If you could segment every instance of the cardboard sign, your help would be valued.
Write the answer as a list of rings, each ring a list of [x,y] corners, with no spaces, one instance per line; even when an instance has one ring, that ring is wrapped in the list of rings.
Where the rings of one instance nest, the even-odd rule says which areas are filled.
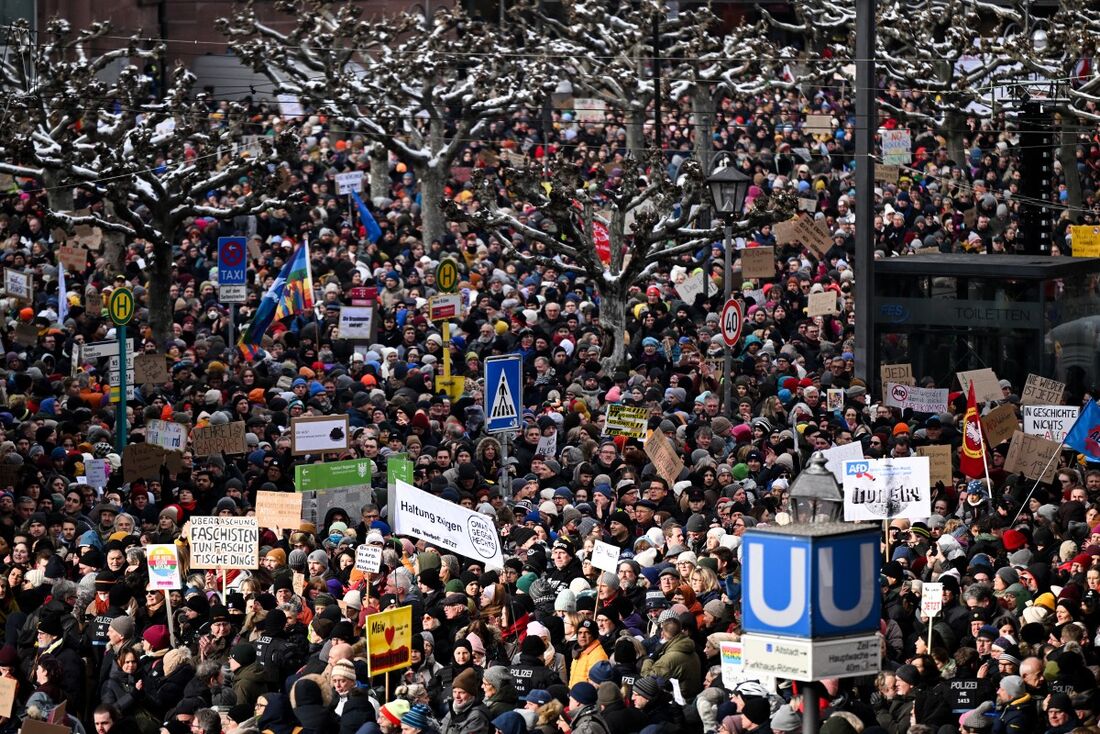
[[[1074,406],[1050,405],[1025,405],[1023,409],[1023,429],[1026,434],[1038,436],[1061,443],[1077,421],[1080,409]]]
[[[921,611],[924,616],[931,618],[941,613],[943,604],[943,584],[939,582],[924,582],[922,586],[921,607]]]
[[[837,294],[830,290],[822,292],[809,294],[807,313],[809,317],[822,316],[830,316],[838,313],[837,302]]]
[[[23,720],[19,730],[19,734],[72,734],[72,726],[55,724],[33,719],[28,717]]]
[[[108,481],[108,476],[107,461],[104,459],[93,459],[85,462],[85,477],[88,485],[100,489],[106,486]]]
[[[162,384],[170,381],[171,377],[167,367],[166,356],[162,354],[137,354],[134,358],[134,368],[135,380],[137,384]]]
[[[814,220],[812,217],[800,217],[783,222],[777,223],[774,228],[776,238],[779,245],[797,242],[807,246],[822,256],[832,247],[832,239],[824,220]]]
[[[412,617],[412,607],[407,605],[397,607],[367,616],[365,623],[365,634],[367,643],[369,676],[373,676],[408,667],[411,663]]]
[[[826,114],[810,114],[805,117],[802,127],[803,131],[810,134],[831,134],[833,130],[833,116]]]
[[[20,322],[16,324],[13,337],[16,343],[25,346],[36,346],[38,338],[38,328],[32,323],[26,323]]]
[[[930,482],[934,485],[941,482],[946,488],[952,485],[953,479],[952,447],[948,445],[928,445],[915,448],[918,455],[928,457],[930,464]]]
[[[1000,401],[1005,398],[997,376],[991,368],[985,368],[976,370],[958,372],[956,375],[964,395],[968,394],[970,383],[974,384],[976,400],[982,402]]]
[[[919,413],[939,413],[947,410],[949,393],[948,389],[926,388],[919,388],[914,386],[887,382],[884,387],[883,394],[883,401],[886,405],[904,410],[909,409]]]
[[[125,482],[131,482],[138,479],[160,479],[160,468],[164,465],[166,451],[158,446],[143,442],[129,444],[124,449],[122,458],[123,478]]]
[[[353,191],[357,193],[362,190],[362,185],[364,174],[362,171],[350,171],[352,172],[339,173],[334,176],[337,189],[337,194],[341,196],[349,196]]]
[[[101,294],[97,292],[87,292],[85,296],[85,306],[86,310],[89,314],[96,315],[101,314],[103,310],[103,302]]]
[[[1100,227],[1088,225],[1070,225],[1072,257],[1100,257]]]
[[[298,528],[301,524],[303,495],[298,492],[288,492],[258,491],[256,501],[256,516],[263,526],[278,531],[290,528]]]
[[[58,262],[68,271],[76,273],[82,273],[87,269],[88,251],[82,247],[65,245],[61,245],[58,249],[57,258]]]
[[[190,539],[191,569],[256,569],[259,564],[259,523],[257,517],[193,516],[190,520]]]
[[[641,439],[645,437],[647,428],[649,412],[647,408],[639,408],[610,404],[606,407],[606,415],[604,435],[612,437],[622,435],[632,438]]]
[[[74,228],[74,235],[73,242],[86,248],[98,252],[102,248],[103,238],[103,232],[100,227],[87,225],[76,225]]]
[[[0,717],[11,718],[17,687],[17,682],[13,679],[5,677],[0,677]]]
[[[382,558],[382,548],[377,546],[364,545],[357,546],[355,561],[355,569],[363,573],[376,573],[380,570]]]
[[[557,458],[557,433],[554,432],[550,434],[541,436],[536,447],[535,455],[549,458]]]
[[[196,427],[192,433],[192,446],[195,456],[208,456],[219,453],[232,454],[242,454],[247,452],[247,445],[245,440],[246,426],[245,421],[236,421],[227,424],[216,426]]]
[[[6,293],[10,298],[29,303],[32,301],[32,278],[31,274],[15,270],[9,268],[5,268],[4,273],[4,285]]]
[[[705,273],[701,270],[696,270],[690,274],[681,282],[675,286],[677,293],[684,302],[689,306],[693,305],[697,297],[703,294],[705,283]]]
[[[981,422],[988,446],[993,447],[1010,439],[1015,431],[1019,430],[1019,425],[1014,406],[1010,404],[1006,404],[997,407],[981,418]]]
[[[1005,470],[1010,473],[1021,473],[1027,478],[1047,483],[1053,482],[1057,469],[1057,460],[1051,461],[1051,457],[1061,450],[1061,443],[1036,436],[1032,436],[1017,430],[1013,435],[1008,454],[1005,461]]]
[[[882,148],[882,160],[885,165],[893,165],[906,166],[911,163],[911,132],[906,128],[900,127],[890,130],[884,129],[880,131]]]
[[[1026,381],[1021,397],[1021,405],[1061,405],[1065,387],[1065,383],[1033,374],[1029,374]]]
[[[885,165],[875,163],[874,174],[875,181],[893,184],[897,182],[900,177],[902,171],[901,166],[895,165]]]
[[[670,487],[675,484],[684,468],[684,463],[665,434],[659,430],[653,430],[645,441],[644,446],[645,453],[653,464],[659,476],[665,480]]]
[[[899,364],[885,364],[880,366],[880,378],[883,385],[885,386],[889,383],[912,386],[916,385],[912,369],[912,365],[908,363],[901,363]]]
[[[301,572],[293,572],[292,579],[292,590],[297,596],[301,597],[305,594],[306,580],[305,574]]]
[[[617,573],[617,569],[621,551],[617,546],[598,540],[594,544],[590,560],[591,565],[599,569],[612,573]]]
[[[762,247],[745,248],[741,252],[741,258],[742,274],[744,278],[758,278],[769,279],[776,276],[776,264],[773,246]]]
[[[604,100],[596,98],[574,98],[573,103],[574,119],[579,123],[600,123],[605,119],[607,107]]]
[[[871,460],[845,461],[844,466],[844,521],[879,521],[902,517],[912,520],[925,520],[931,513],[931,489],[928,457],[913,457]]]
[[[291,423],[292,453],[296,455],[343,451],[348,448],[349,434],[349,419],[347,415],[335,415],[333,416],[302,416],[293,418]]]

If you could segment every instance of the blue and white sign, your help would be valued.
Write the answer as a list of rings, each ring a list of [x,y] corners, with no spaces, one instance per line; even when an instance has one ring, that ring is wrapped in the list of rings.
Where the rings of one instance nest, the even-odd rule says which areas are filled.
[[[514,431],[520,429],[522,413],[522,356],[517,354],[486,358],[484,365],[484,393],[485,403],[486,431],[490,433]]]
[[[218,241],[218,286],[247,285],[247,245],[245,237],[220,237]]]
[[[879,574],[881,565],[878,528],[857,528],[849,532],[822,534],[816,525],[802,527],[789,526],[775,529],[752,529],[744,533],[742,549],[742,603],[744,632],[815,639],[871,633],[879,630],[880,614]]]

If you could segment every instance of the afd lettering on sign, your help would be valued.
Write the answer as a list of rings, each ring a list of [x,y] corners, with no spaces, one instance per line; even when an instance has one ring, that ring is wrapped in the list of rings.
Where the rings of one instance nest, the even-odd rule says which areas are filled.
[[[880,600],[878,581],[881,560],[878,529],[865,527],[833,534],[811,534],[821,530],[812,526],[751,530],[743,535],[742,603],[744,632],[810,638],[873,633],[879,630]]]

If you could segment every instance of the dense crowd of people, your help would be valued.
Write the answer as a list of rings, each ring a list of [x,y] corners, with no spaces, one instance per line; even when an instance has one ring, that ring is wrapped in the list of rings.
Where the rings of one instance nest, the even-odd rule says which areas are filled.
[[[740,635],[740,544],[745,529],[791,523],[790,488],[813,451],[859,441],[866,457],[909,456],[922,445],[960,446],[966,395],[954,395],[943,414],[916,414],[883,405],[876,386],[855,376],[852,350],[852,102],[834,92],[728,99],[719,112],[713,145],[754,177],[749,199],[788,186],[815,204],[835,237],[824,257],[795,241],[776,247],[777,277],[761,283],[735,354],[732,405],[722,405],[717,295],[687,303],[676,293],[677,260],[637,284],[626,334],[607,333],[594,285],[507,250],[498,235],[456,223],[436,242],[421,239],[419,182],[403,162],[390,160],[390,196],[370,202],[383,236],[371,243],[333,184],[336,173],[371,167],[362,139],[335,134],[319,115],[309,118],[291,181],[308,205],[226,222],[196,219],[178,242],[172,283],[148,283],[144,242],[129,243],[121,276],[100,252],[84,272],[67,272],[66,304],[59,304],[57,241],[44,222],[45,192],[33,180],[17,180],[0,204],[3,266],[34,274],[33,304],[7,302],[0,460],[0,680],[13,704],[0,732],[17,731],[25,718],[57,720],[77,731],[128,733],[551,734],[783,733],[802,731],[803,685],[722,671],[720,648]],[[1100,608],[1100,471],[1086,471],[1071,450],[1059,457],[1055,482],[1037,485],[1005,470],[1006,444],[989,450],[989,478],[935,484],[931,517],[891,522],[882,577],[882,674],[817,682],[823,734],[1098,732],[1097,640]],[[1003,121],[975,119],[966,160],[949,160],[946,141],[914,128],[914,165],[879,192],[876,247],[884,257],[920,249],[1013,251],[1017,228],[1017,151]],[[105,360],[81,360],[76,345],[115,338],[106,311],[88,307],[125,281],[138,297],[137,351],[164,355],[171,380],[139,386],[127,409],[130,442],[143,442],[150,419],[201,427],[246,421],[246,453],[199,456],[190,445],[156,475],[125,481]],[[188,570],[188,520],[199,515],[253,515],[257,491],[294,491],[297,464],[361,457],[373,462],[373,492],[293,528],[262,527],[258,568],[220,573]],[[417,487],[490,517],[506,550],[502,569],[393,533],[386,503],[387,458],[409,457]],[[613,187],[627,136],[621,116],[582,125],[560,110],[547,130],[522,112],[499,121],[464,156],[469,167],[489,167],[483,148],[588,163],[587,175]],[[246,361],[225,337],[229,307],[242,325],[303,237],[309,240],[317,308],[273,324],[255,361]],[[481,373],[486,357],[519,353],[524,362],[523,427],[514,435],[486,434]],[[366,616],[397,606],[412,607],[411,666],[388,677],[370,675],[363,631]],[[637,439],[605,435],[606,407],[615,404],[647,409],[649,431],[663,432],[685,464],[675,482],[659,475]],[[339,455],[295,455],[287,432],[293,417],[347,414],[351,446]],[[216,241],[225,234],[250,238],[248,302],[230,307],[217,300]],[[466,307],[445,339],[425,311],[443,257],[457,260]],[[338,314],[362,286],[375,287],[375,339],[340,339]],[[150,591],[145,545],[176,543],[185,572],[178,591]],[[676,108],[666,115],[665,157],[673,170],[691,153],[691,127]],[[173,334],[161,344],[148,328],[147,295],[167,287],[174,308]],[[944,611],[930,622],[919,611],[922,582],[943,583]],[[1079,159],[1093,209],[1098,144],[1082,140]],[[807,318],[809,294],[836,291],[839,315]],[[615,573],[591,566],[595,539],[622,549]],[[447,351],[453,374],[467,378],[461,395],[434,389]],[[355,571],[357,546],[382,547],[380,572]],[[812,109],[837,116],[832,135],[802,133]],[[262,134],[280,123],[275,109],[256,102],[253,121]],[[109,462],[107,486],[91,486],[84,468],[95,458]],[[600,359],[625,338],[629,363],[610,367]],[[473,206],[468,185],[456,177],[447,192],[462,206]],[[998,404],[1018,405],[1021,386],[1004,382]],[[742,245],[776,244],[769,226]],[[826,392],[843,389],[842,406],[828,410]],[[509,246],[529,247],[517,232]]]

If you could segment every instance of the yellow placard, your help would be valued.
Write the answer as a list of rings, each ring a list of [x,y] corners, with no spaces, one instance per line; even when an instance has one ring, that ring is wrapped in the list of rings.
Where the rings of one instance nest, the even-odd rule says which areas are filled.
[[[366,617],[366,637],[367,641],[369,674],[372,676],[408,667],[411,663],[412,613],[412,606],[401,606]]]
[[[1072,241],[1072,256],[1077,257],[1100,257],[1100,227],[1087,225],[1070,226]]]

